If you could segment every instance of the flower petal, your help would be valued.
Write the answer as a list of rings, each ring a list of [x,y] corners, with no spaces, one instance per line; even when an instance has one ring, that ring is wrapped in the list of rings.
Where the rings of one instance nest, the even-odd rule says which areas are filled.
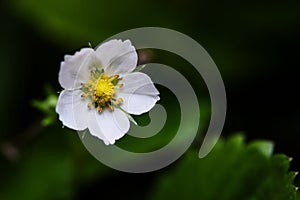
[[[91,135],[95,136],[100,139],[104,141],[103,142],[107,145],[109,145],[110,144],[108,139],[105,136],[102,131],[100,127],[101,125],[99,124],[97,120],[99,113],[96,111],[95,111],[91,113],[88,118],[89,119],[88,122],[88,128]]]
[[[147,112],[154,107],[155,103],[160,99],[158,90],[155,87],[152,81],[149,76],[143,73],[139,72],[136,72],[125,75],[123,78],[120,82],[124,86],[118,90],[116,94],[117,98],[121,98],[123,99],[123,103],[121,104],[121,108],[122,108],[127,112],[131,114],[139,115],[143,113]]]
[[[58,99],[57,105],[56,107],[56,111],[59,115],[59,120],[62,121],[63,125],[72,129],[77,130],[83,130],[87,128],[87,124],[86,115],[87,117],[90,111],[87,106],[87,101],[82,99],[81,97],[81,93],[83,93],[79,90],[71,91],[63,90],[65,91],[62,91]]]
[[[66,55],[63,62],[61,62],[61,64],[59,74],[59,82],[64,89],[76,89],[81,87],[80,83],[84,83],[87,82],[90,76],[90,72],[91,62],[93,62],[93,58],[94,50],[91,48],[84,48],[82,49],[71,56],[70,55]]]
[[[93,121],[91,125],[89,122],[89,129],[91,134],[103,140],[105,144],[114,144],[116,140],[122,137],[128,132],[130,125],[129,120],[124,112],[119,109],[116,108],[114,111],[110,111],[110,110],[106,108],[100,113],[95,113]]]
[[[116,40],[111,40],[100,45],[96,50],[96,55],[101,62],[106,74],[109,76],[116,75],[116,74],[121,76],[125,74],[126,73],[133,71],[136,67],[137,63],[137,55],[135,47],[130,44],[132,43],[128,40],[122,41],[123,40],[118,40],[114,39]]]

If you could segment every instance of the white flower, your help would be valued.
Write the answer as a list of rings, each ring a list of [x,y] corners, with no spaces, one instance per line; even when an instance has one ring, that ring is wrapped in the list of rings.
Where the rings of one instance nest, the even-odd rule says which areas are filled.
[[[91,134],[103,140],[105,144],[114,144],[116,140],[122,137],[128,132],[130,125],[129,119],[131,114],[138,115],[149,111],[159,99],[159,93],[151,80],[146,74],[139,72],[133,72],[137,64],[137,54],[135,49],[129,40],[124,41],[118,40],[111,40],[102,44],[96,49],[88,48],[84,48],[72,55],[66,55],[61,65],[59,75],[59,82],[64,89],[60,94],[56,108],[56,112],[59,114],[59,118],[65,126],[75,130],[81,131],[88,128]]]

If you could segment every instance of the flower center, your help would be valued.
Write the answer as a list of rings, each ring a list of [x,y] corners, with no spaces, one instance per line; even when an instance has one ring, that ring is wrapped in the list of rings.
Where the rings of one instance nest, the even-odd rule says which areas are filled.
[[[106,75],[105,75],[103,71],[101,73],[100,71],[96,69],[96,70],[91,72],[91,77],[88,83],[82,84],[82,88],[80,89],[85,93],[81,94],[82,98],[89,98],[88,108],[91,108],[93,106],[100,112],[106,107],[107,107],[112,111],[115,109],[113,108],[124,101],[120,98],[116,100],[114,97],[115,93],[115,88],[119,87],[119,88],[123,86],[119,84],[117,84],[119,80],[120,80],[118,75],[115,75],[110,77]]]
[[[95,92],[94,93],[94,99],[96,103],[98,103],[99,106],[104,107],[105,107],[107,103],[111,101],[113,96],[115,92],[115,87],[107,76],[103,76],[98,79],[95,84],[94,87]]]

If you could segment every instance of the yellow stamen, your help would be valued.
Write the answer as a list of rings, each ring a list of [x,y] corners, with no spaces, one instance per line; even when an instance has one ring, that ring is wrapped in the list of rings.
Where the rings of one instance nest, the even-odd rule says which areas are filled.
[[[108,80],[111,82],[119,78],[119,75],[115,75]]]
[[[111,100],[115,92],[114,87],[114,86],[109,80],[105,78],[105,79],[100,78],[100,80],[98,80],[96,85],[95,88],[95,92],[94,94],[97,102],[102,104],[103,101],[103,105],[104,104]]]
[[[101,74],[97,73],[97,69],[91,71],[91,76],[90,80],[86,83],[81,84],[82,88],[81,90],[84,92],[81,96],[83,98],[88,98],[91,100],[88,104],[88,108],[91,108],[93,104],[94,105],[98,112],[102,112],[102,110],[106,107],[108,107],[111,111],[115,111],[113,105],[118,105],[118,104],[123,102],[123,101],[120,97],[118,100],[114,99],[115,92],[115,88],[120,87],[121,87],[121,85],[116,83],[118,83],[119,75],[110,76],[110,77],[101,72]]]

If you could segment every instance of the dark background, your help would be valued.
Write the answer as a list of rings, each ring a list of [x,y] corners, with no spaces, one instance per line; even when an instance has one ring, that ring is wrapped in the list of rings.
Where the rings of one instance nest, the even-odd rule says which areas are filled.
[[[42,171],[44,159],[48,156],[50,163],[62,162],[67,170],[69,166],[86,162],[89,167],[72,183],[79,185],[75,195],[80,199],[98,192],[99,188],[109,193],[111,187],[116,181],[121,185],[127,185],[129,180],[137,183],[138,193],[142,196],[149,190],[149,186],[159,174],[173,167],[171,166],[159,172],[144,174],[128,174],[112,170],[98,163],[83,147],[75,134],[70,130],[62,129],[59,122],[46,128],[39,125],[43,115],[38,110],[32,107],[32,100],[45,98],[44,87],[49,84],[55,91],[61,90],[57,80],[60,63],[66,53],[71,54],[90,42],[95,46],[108,37],[122,31],[133,28],[151,26],[165,27],[179,31],[198,41],[209,53],[217,65],[224,80],[228,101],[228,110],[223,136],[227,136],[240,131],[245,133],[247,140],[259,138],[273,140],[276,153],[284,153],[294,158],[290,168],[296,171],[300,169],[299,145],[300,138],[299,125],[299,69],[300,1],[226,1],[153,1],[98,1],[94,0],[80,1],[52,1],[18,0],[7,2],[1,2],[0,12],[1,32],[1,64],[0,83],[2,87],[0,108],[2,129],[0,136],[1,152],[0,158],[2,171],[0,174],[4,180],[14,185],[14,180],[20,180],[19,185],[26,182],[27,178],[20,169],[28,168],[29,172]],[[92,169],[100,167],[107,175],[101,176],[101,180],[93,178]],[[80,172],[80,167],[76,167],[72,173]],[[121,189],[120,194],[125,193],[128,186]],[[73,194],[75,192],[70,189],[63,190]],[[76,158],[69,162],[68,157]],[[62,157],[56,157],[63,151]],[[39,186],[42,192],[44,186]],[[156,58],[162,57],[156,54]],[[27,194],[24,188],[23,194]]]

